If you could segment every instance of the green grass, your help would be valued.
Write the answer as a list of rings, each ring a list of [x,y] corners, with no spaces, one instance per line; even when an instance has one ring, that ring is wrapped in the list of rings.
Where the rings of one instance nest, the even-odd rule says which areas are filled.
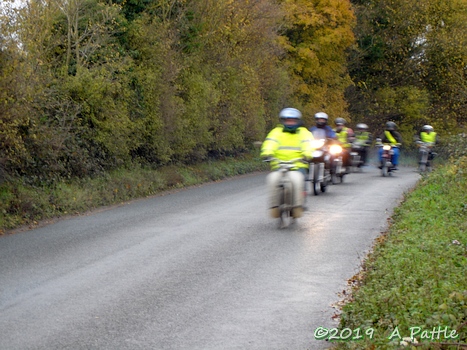
[[[443,166],[421,180],[413,191],[407,195],[401,206],[396,209],[389,230],[377,240],[373,251],[367,259],[360,274],[349,280],[353,287],[353,292],[343,307],[339,329],[363,330],[374,329],[374,337],[355,341],[337,342],[336,349],[390,349],[401,348],[401,340],[397,335],[408,338],[414,332],[420,328],[420,333],[416,334],[417,344],[408,343],[409,348],[438,349],[454,349],[467,348],[467,198],[467,156]],[[458,339],[447,339],[442,332],[438,338],[437,333],[428,333],[439,327],[446,328],[459,334]],[[453,343],[462,343],[464,347],[449,345]]]
[[[42,220],[82,213],[99,207],[116,204],[133,199],[154,195],[163,191],[219,180],[232,176],[267,170],[267,165],[261,161],[257,155],[248,154],[241,157],[231,158],[189,166],[170,166],[153,169],[138,167],[130,169],[120,169],[97,178],[76,180],[56,183],[51,186],[35,186],[27,185],[19,180],[3,183],[0,187],[0,235],[23,225],[36,225]]]

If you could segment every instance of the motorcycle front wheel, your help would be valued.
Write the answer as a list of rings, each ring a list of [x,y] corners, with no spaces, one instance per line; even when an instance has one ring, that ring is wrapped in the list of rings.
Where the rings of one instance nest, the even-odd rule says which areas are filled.
[[[314,196],[319,194],[319,185],[320,187],[319,179],[319,175],[320,169],[319,165],[317,165],[314,168],[313,180],[312,182]]]
[[[282,189],[280,197],[280,203],[279,208],[280,212],[279,223],[279,228],[284,229],[282,228],[287,228],[293,221],[293,217],[292,213],[291,188],[287,188],[285,185]]]
[[[324,192],[322,193],[326,192],[326,185],[323,183],[321,183],[320,186],[321,192]]]
[[[333,185],[338,184],[338,178],[337,174],[333,173],[331,175],[331,181]]]

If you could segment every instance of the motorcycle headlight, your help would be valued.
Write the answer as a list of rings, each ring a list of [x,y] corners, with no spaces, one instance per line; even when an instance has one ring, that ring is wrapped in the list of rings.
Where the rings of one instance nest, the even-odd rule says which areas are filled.
[[[383,150],[390,150],[391,148],[391,146],[389,145],[384,145],[383,148]]]
[[[324,140],[319,139],[315,139],[311,141],[311,147],[315,149],[318,149],[324,146]]]
[[[323,155],[323,151],[317,150],[315,151],[314,151],[312,155],[314,159],[315,158],[319,158]]]
[[[341,153],[342,151],[342,147],[339,145],[332,145],[330,148],[330,153],[334,155],[337,154]]]

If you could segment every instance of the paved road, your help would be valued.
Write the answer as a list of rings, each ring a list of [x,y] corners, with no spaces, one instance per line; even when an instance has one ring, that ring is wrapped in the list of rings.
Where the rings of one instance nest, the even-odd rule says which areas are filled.
[[[296,223],[284,230],[278,229],[277,222],[266,215],[265,174],[246,176],[137,201],[108,210],[74,218],[26,232],[0,237],[0,349],[193,349],[325,349],[327,344],[313,339],[313,332],[319,326],[334,327],[332,303],[339,300],[338,293],[345,288],[347,279],[355,274],[372,242],[385,227],[392,209],[402,198],[402,194],[414,185],[419,177],[411,168],[404,168],[393,177],[383,179],[375,168],[368,168],[362,173],[349,175],[344,183],[331,186],[325,194],[310,198],[310,211]]]

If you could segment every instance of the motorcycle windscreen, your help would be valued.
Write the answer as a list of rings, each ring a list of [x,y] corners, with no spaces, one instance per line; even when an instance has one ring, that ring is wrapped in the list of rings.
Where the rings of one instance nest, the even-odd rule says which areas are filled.
[[[321,128],[318,128],[314,130],[313,129],[312,133],[315,139],[326,139],[326,132],[325,130]]]

